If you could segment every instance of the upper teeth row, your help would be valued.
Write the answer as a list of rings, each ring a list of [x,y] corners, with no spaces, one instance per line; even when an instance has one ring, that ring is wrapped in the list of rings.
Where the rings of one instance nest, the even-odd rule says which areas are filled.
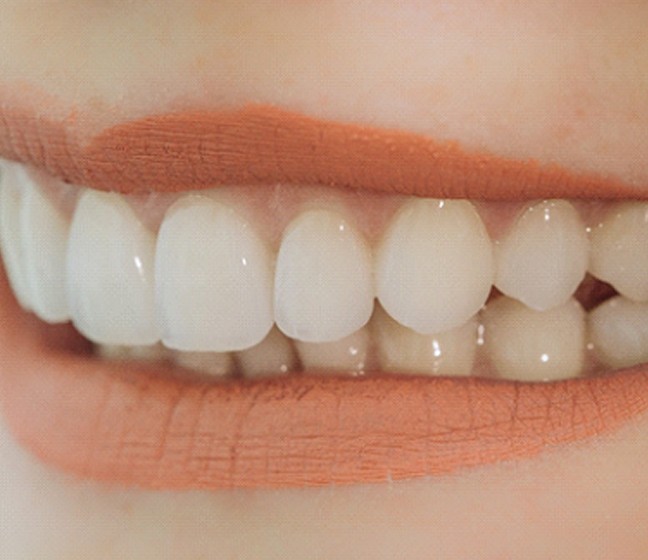
[[[22,165],[7,165],[0,194],[0,238],[10,282],[21,304],[49,323],[71,320],[87,338],[103,344],[148,345],[161,340],[168,347],[181,350],[224,352],[249,348],[262,341],[275,323],[288,337],[307,342],[332,342],[354,333],[369,321],[376,297],[394,320],[420,333],[445,332],[468,322],[485,303],[492,286],[536,310],[552,309],[568,301],[588,270],[634,301],[648,301],[648,205],[630,202],[613,206],[593,229],[586,228],[576,209],[566,200],[532,203],[500,240],[492,241],[474,204],[463,200],[407,199],[384,227],[379,237],[371,244],[343,209],[332,209],[330,204],[299,212],[288,225],[276,250],[233,203],[219,199],[218,189],[207,194],[185,194],[168,208],[157,233],[143,225],[123,195],[83,189],[70,220],[46,195]]]

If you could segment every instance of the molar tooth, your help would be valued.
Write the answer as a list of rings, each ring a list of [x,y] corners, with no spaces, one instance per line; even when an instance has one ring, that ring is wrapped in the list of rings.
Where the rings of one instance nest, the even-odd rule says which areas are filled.
[[[611,284],[621,294],[632,300],[641,302],[648,301],[648,203],[631,202],[616,204],[608,211],[600,224],[592,229],[591,242],[590,272],[598,278]]]
[[[485,350],[499,377],[524,381],[546,381],[580,376],[583,367],[585,346],[585,314],[579,303],[573,298],[564,304],[546,311],[535,311],[514,300],[502,296],[487,305],[482,314],[485,331]]]
[[[33,177],[25,175],[24,189],[20,220],[25,274],[31,296],[31,303],[34,311],[42,320],[52,323],[65,322],[70,318],[66,294],[66,261],[67,243],[70,224],[68,219],[63,214],[41,191]]]
[[[232,353],[201,352],[193,352],[171,351],[173,361],[178,365],[197,372],[209,374],[214,377],[224,377],[235,373],[235,365]]]
[[[620,368],[648,362],[648,303],[640,303],[634,302],[622,296],[617,296],[606,301],[590,312],[588,318],[589,336],[598,357],[605,365],[614,368]]]
[[[231,208],[211,198],[197,195],[188,195],[175,202],[167,211],[159,232],[155,266],[157,311],[164,345],[177,350],[222,352],[246,349],[262,341],[273,325],[272,292],[272,258],[269,250],[249,224]]]
[[[367,371],[374,369],[370,352],[370,335],[368,327],[364,327],[338,341],[319,343],[296,341],[295,343],[302,365],[306,369],[316,369],[322,372],[327,370],[333,373],[348,373],[354,375],[362,375]]]
[[[301,214],[288,225],[284,234],[277,259],[275,282],[275,320],[278,327],[291,338],[309,342],[328,342],[338,340],[358,330],[368,322],[373,309],[372,260],[368,245],[359,233],[339,214],[326,210],[310,210]]]
[[[381,371],[401,372],[445,376],[469,376],[473,369],[478,337],[478,325],[476,317],[471,318],[465,324],[446,332],[428,335],[418,333],[396,322],[378,306],[371,323]]]
[[[378,298],[386,311],[400,323],[420,333],[428,334],[447,331],[463,324],[482,307],[490,291],[494,273],[492,246],[481,219],[469,201],[449,200],[414,199],[403,206],[385,232],[376,255],[376,278]]]
[[[274,326],[271,331],[262,342],[248,349],[237,353],[236,357],[243,376],[251,378],[280,375],[295,371],[299,363],[291,340]]]
[[[506,237],[495,244],[496,271],[495,286],[502,292],[536,310],[545,310],[566,303],[584,277],[587,269],[589,245],[585,228],[577,212],[569,202],[561,200],[551,200],[532,205],[525,210]]]
[[[159,340],[155,319],[153,276],[153,267],[155,236],[141,224],[126,201],[119,194],[85,190],[81,195],[73,217],[69,235],[67,262],[67,292],[69,309],[74,323],[80,332],[92,341],[105,344],[128,345],[151,345]]]
[[[25,266],[20,219],[23,197],[24,169],[18,164],[3,161],[0,190],[0,245],[7,274],[13,292],[21,307],[27,311],[31,310],[30,291]]]

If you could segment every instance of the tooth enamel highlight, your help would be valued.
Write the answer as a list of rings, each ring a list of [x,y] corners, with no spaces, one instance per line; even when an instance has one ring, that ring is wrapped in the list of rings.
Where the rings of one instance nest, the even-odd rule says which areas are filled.
[[[271,331],[262,342],[246,350],[237,353],[236,358],[239,366],[244,377],[254,378],[258,377],[279,375],[297,371],[299,365],[292,341],[274,326]]]
[[[378,307],[371,321],[371,325],[381,371],[402,372],[432,375],[455,376],[466,376],[472,373],[477,345],[477,331],[478,325],[476,317],[471,318],[467,323],[450,331],[430,335],[420,334],[396,322]]]
[[[501,292],[524,303],[533,309],[544,310],[563,304],[569,299],[585,276],[588,263],[588,241],[586,232],[578,214],[569,202],[560,200],[552,200],[529,206],[515,224],[506,237],[495,244],[496,274],[495,285]]]
[[[609,367],[618,368],[640,364],[648,361],[648,303],[640,303],[634,302],[622,296],[616,296],[600,305],[589,313],[589,337],[600,361]]]
[[[278,327],[291,338],[309,342],[326,342],[338,340],[358,330],[368,322],[373,309],[372,262],[370,250],[362,237],[342,216],[327,210],[310,210],[299,215],[286,229],[277,258],[275,281],[275,320]]]
[[[211,198],[190,194],[178,200],[167,211],[159,232],[155,266],[157,311],[165,345],[178,350],[220,352],[245,349],[259,343],[268,334],[273,323],[272,294],[272,261],[270,252],[249,223],[244,220],[231,208]]]
[[[16,298],[23,309],[30,310],[31,306],[29,288],[25,267],[20,219],[22,203],[22,185],[25,181],[25,170],[21,166],[3,161],[0,190],[0,246],[2,250],[3,260],[9,281]]]
[[[648,301],[648,203],[633,202],[617,204],[609,211],[599,225],[593,228],[591,235],[591,253],[589,270],[596,277],[611,284],[621,294],[632,300],[641,302]]]
[[[297,341],[295,343],[302,366],[306,369],[315,369],[321,372],[328,370],[334,373],[344,372],[356,375],[361,375],[374,367],[370,360],[370,334],[367,326],[340,340],[332,342],[316,343]]]
[[[504,297],[500,297],[487,305],[482,315],[485,332],[485,351],[500,377],[525,381],[547,381],[580,376],[583,367],[585,344],[585,314],[580,304],[572,298],[564,305],[545,311],[532,310],[515,300]]]
[[[173,361],[180,366],[197,372],[206,373],[214,377],[223,377],[232,374],[235,370],[235,365],[233,357],[230,353],[200,352],[185,352],[175,351],[171,353]]]
[[[425,199],[415,199],[405,204],[387,229],[377,251],[375,266],[378,298],[386,311],[400,323],[420,333],[428,334],[450,330],[464,323],[480,309],[488,297],[494,274],[492,245],[479,216],[470,202],[455,200],[448,201]]]
[[[71,316],[76,327],[87,338],[97,343],[123,345],[151,345],[159,340],[155,319],[153,279],[153,265],[155,241],[154,235],[141,224],[124,198],[117,194],[85,190],[79,199],[70,228],[67,259],[67,298]]]
[[[20,217],[25,276],[30,294],[33,311],[43,320],[50,323],[65,322],[70,318],[66,293],[66,258],[69,221],[41,191],[32,178],[26,175],[23,187],[23,199]]]

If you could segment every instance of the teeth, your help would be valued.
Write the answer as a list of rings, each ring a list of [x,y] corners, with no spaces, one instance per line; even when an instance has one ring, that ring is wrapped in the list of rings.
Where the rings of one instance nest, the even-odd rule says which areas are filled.
[[[0,243],[5,267],[11,287],[21,307],[26,310],[31,310],[29,287],[25,267],[20,219],[22,203],[22,185],[25,181],[25,170],[17,164],[3,163],[0,190]]]
[[[547,311],[533,311],[514,299],[500,297],[487,305],[483,313],[483,320],[485,332],[485,348],[492,365],[497,371],[500,377],[525,381],[545,381],[580,376],[583,367],[585,344],[585,319],[583,309],[576,300],[571,299],[565,304]]]
[[[261,343],[246,350],[237,353],[237,361],[244,376],[251,378],[289,373],[298,369],[298,361],[291,340],[275,327],[271,331]]]
[[[623,203],[614,206],[606,215],[603,221],[592,230],[590,272],[598,278],[611,284],[617,291],[631,300],[643,302],[648,300],[648,203]]]
[[[639,303],[631,301],[622,296],[617,296],[600,305],[589,314],[589,333],[590,339],[599,358],[605,365],[615,368],[627,367],[648,361],[648,303]]]
[[[378,298],[386,311],[400,323],[420,333],[427,334],[448,331],[464,323],[480,309],[488,297],[494,274],[492,246],[481,219],[471,204],[466,201],[445,201],[425,199],[417,199],[405,204],[385,233],[376,255],[376,278]]]
[[[528,207],[508,235],[495,246],[497,269],[495,285],[501,292],[524,303],[533,309],[544,310],[563,304],[569,299],[585,276],[588,262],[588,241],[585,228],[573,206],[568,201],[550,200]]]
[[[371,323],[381,370],[387,371],[449,376],[466,376],[472,373],[477,345],[477,321],[475,316],[465,324],[450,331],[430,335],[420,334],[396,322],[378,306]]]
[[[96,351],[97,355],[106,360],[126,360],[149,361],[162,361],[169,358],[169,350],[159,343],[154,345],[142,346],[106,345],[100,344],[96,345]]]
[[[43,194],[32,178],[25,175],[25,181],[23,185],[23,199],[21,211],[21,232],[24,262],[24,270],[34,312],[43,320],[50,323],[65,322],[70,318],[68,308],[66,292],[66,256],[69,222],[59,209]]]
[[[307,342],[328,342],[338,340],[355,332],[368,322],[373,308],[372,263],[370,250],[361,235],[341,216],[328,210],[312,210],[300,214],[288,227],[283,238],[277,260],[275,282],[275,320],[279,328],[289,337]]]
[[[233,374],[235,370],[235,364],[232,354],[228,353],[204,352],[183,352],[177,351],[172,353],[173,361],[180,366],[201,373],[206,373],[214,377],[222,377]]]
[[[70,313],[78,330],[88,338],[97,343],[119,345],[149,345],[159,341],[158,331],[155,324],[153,279],[154,235],[141,224],[126,201],[117,194],[85,190],[81,196],[74,214],[70,230],[67,260],[67,290]]]
[[[346,372],[355,375],[361,375],[375,366],[370,362],[369,350],[370,334],[367,326],[338,341],[322,343],[315,343],[296,341],[296,346],[302,366],[307,369],[328,370],[335,372]]]
[[[189,195],[180,199],[170,207],[166,214],[159,233],[156,257],[156,291],[158,315],[165,345],[178,350],[223,352],[248,348],[260,342],[268,334],[273,323],[272,294],[272,261],[269,251],[250,225],[228,206],[203,196]]]

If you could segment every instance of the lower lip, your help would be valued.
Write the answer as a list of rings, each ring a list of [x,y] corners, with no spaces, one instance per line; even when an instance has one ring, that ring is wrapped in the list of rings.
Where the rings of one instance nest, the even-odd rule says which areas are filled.
[[[365,378],[339,378],[305,375],[249,382],[203,383],[161,374],[151,366],[104,363],[44,336],[41,323],[19,309],[2,274],[0,290],[0,404],[14,436],[44,462],[84,478],[154,489],[214,489],[240,487],[297,487],[380,482],[451,473],[457,469],[532,457],[544,450],[613,431],[648,410],[648,367],[632,368],[612,375],[542,384],[530,384],[469,378],[444,378],[377,375]]]

